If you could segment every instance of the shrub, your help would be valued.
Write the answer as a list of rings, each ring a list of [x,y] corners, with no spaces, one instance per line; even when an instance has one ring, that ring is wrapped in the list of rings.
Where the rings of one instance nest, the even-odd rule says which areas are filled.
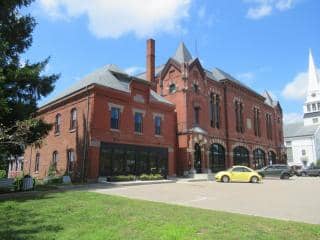
[[[7,174],[6,176],[6,171],[4,170],[0,170],[0,178],[6,178]]]
[[[56,168],[55,164],[53,164],[51,163],[49,167],[48,174],[49,177],[53,177],[56,176]]]
[[[23,177],[21,176],[19,176],[15,178],[14,185],[14,190],[16,191],[20,191],[22,190],[23,182]]]
[[[159,174],[158,174],[143,174],[138,178],[143,181],[150,180],[160,180],[165,178],[161,175]]]
[[[131,181],[135,180],[135,176],[133,175],[116,175],[118,176],[113,176],[109,179],[112,181]]]
[[[64,181],[62,181],[62,177],[56,176],[52,177],[50,177],[46,178],[43,182],[44,185],[51,184],[60,184]]]

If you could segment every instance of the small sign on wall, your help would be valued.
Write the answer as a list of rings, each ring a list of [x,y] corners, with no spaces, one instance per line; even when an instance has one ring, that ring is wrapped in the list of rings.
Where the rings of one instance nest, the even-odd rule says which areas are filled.
[[[93,139],[92,141],[91,139],[90,146],[93,147],[100,147],[101,142],[98,140]]]
[[[246,122],[247,122],[246,126],[247,124],[247,129],[251,129],[252,125],[251,127],[251,119],[249,118],[248,117]]]

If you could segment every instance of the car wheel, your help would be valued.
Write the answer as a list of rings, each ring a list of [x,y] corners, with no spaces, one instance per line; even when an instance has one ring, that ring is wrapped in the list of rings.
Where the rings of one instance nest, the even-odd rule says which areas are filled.
[[[305,174],[307,173],[303,172],[302,171],[301,176],[305,177],[307,175]]]
[[[224,175],[223,177],[222,175],[221,181],[225,183],[227,183],[231,180],[230,179],[228,176]]]
[[[251,183],[258,183],[259,180],[258,177],[254,176],[252,176],[250,180]]]
[[[289,177],[289,174],[283,174],[281,177],[281,179],[289,179],[290,175]]]

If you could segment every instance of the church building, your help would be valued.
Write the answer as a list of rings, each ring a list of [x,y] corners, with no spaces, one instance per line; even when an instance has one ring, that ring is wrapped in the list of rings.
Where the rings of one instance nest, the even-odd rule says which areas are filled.
[[[285,146],[287,153],[287,158],[288,164],[293,165],[310,166],[308,165],[314,164],[315,165],[320,159],[320,88],[319,76],[314,61],[311,50],[310,49],[309,56],[308,81],[308,87],[306,99],[303,108],[304,115],[303,116],[303,121],[298,122],[284,125]]]
[[[38,116],[54,126],[41,148],[27,148],[24,157],[24,172],[42,179],[53,169],[57,175],[69,174],[72,178],[93,181],[119,175],[136,175],[158,173],[164,176],[179,176],[184,175],[193,176],[198,173],[216,172],[237,165],[245,165],[254,168],[260,168],[266,165],[285,162],[283,139],[282,110],[279,102],[273,100],[268,91],[261,95],[219,68],[207,69],[189,51],[182,42],[176,51],[163,65],[155,66],[155,41],[150,38],[147,42],[146,72],[133,76],[129,75],[114,64],[107,65],[95,71],[76,83],[63,93],[39,109]]]

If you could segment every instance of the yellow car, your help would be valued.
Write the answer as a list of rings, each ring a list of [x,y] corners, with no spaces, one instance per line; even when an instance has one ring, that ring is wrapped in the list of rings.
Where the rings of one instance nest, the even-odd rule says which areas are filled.
[[[257,172],[252,169],[245,166],[238,166],[236,165],[232,167],[225,171],[218,172],[215,176],[216,181],[225,182],[223,183],[232,182],[247,182],[256,183],[261,182],[262,178]]]

